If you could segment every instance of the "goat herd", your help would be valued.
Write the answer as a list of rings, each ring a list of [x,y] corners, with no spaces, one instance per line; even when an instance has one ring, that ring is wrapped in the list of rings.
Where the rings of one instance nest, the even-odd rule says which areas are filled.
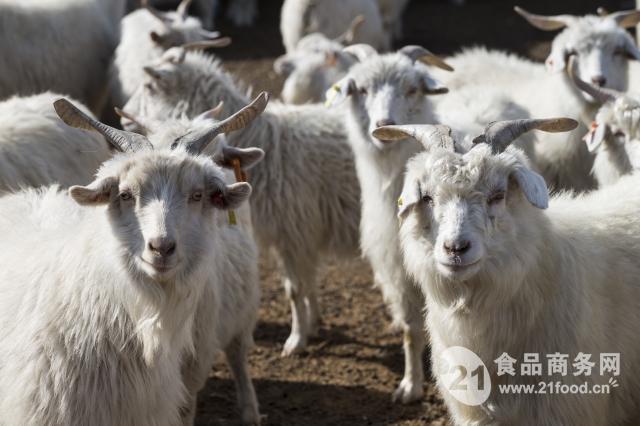
[[[125,15],[125,0],[31,0],[0,3],[0,265],[0,425],[190,425],[194,422],[197,393],[206,383],[217,352],[224,352],[236,385],[241,421],[259,425],[261,418],[247,363],[260,299],[257,247],[277,253],[291,310],[291,332],[281,352],[286,357],[303,351],[321,320],[316,288],[318,264],[328,257],[367,257],[395,324],[404,332],[404,375],[392,398],[402,404],[423,398],[424,350],[430,344],[432,372],[455,425],[619,425],[640,423],[640,352],[637,335],[640,319],[640,182],[633,171],[640,166],[640,95],[640,74],[635,70],[640,51],[626,29],[640,23],[640,10],[582,16],[540,16],[516,7],[516,12],[540,30],[560,30],[544,66],[500,51],[472,48],[444,60],[419,45],[388,51],[402,31],[401,18],[407,0],[285,0],[280,26],[287,53],[273,64],[286,78],[280,104],[263,92],[253,98],[207,49],[226,46],[232,41],[211,30],[215,2],[182,0],[175,11],[162,11],[147,3]],[[525,373],[524,365],[536,354],[544,361],[553,354],[566,354],[570,365],[586,360],[600,374]],[[553,379],[564,385],[612,386],[611,392],[517,393],[497,386],[534,384]],[[457,346],[476,354],[485,370],[471,378],[448,353]],[[230,0],[230,13],[244,25],[256,17],[255,0]],[[462,397],[445,377],[453,365],[467,382]],[[121,118],[119,129],[97,120],[113,106]],[[612,376],[603,373],[603,355],[617,354],[619,364]],[[493,386],[481,401],[470,402],[481,390],[485,375]],[[187,15],[191,5],[204,19]],[[505,371],[505,359],[517,368]]]

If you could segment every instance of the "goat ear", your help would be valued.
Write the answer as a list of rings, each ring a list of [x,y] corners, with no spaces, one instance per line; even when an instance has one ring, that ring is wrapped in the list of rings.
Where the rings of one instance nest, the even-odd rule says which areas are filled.
[[[164,43],[164,37],[155,31],[151,31],[149,34],[150,39],[156,44],[162,46]]]
[[[248,148],[244,149],[227,146],[223,146],[221,154],[217,155],[213,160],[221,167],[233,169],[234,167],[233,161],[238,160],[240,164],[240,168],[244,170],[248,170],[262,160],[265,154],[263,150],[258,148]]]
[[[251,185],[245,182],[240,182],[229,185],[222,191],[218,191],[213,193],[211,200],[214,206],[217,208],[225,210],[234,209],[248,199],[252,191]]]
[[[397,214],[398,218],[403,219],[411,208],[418,204],[421,198],[418,182],[410,181],[405,181],[402,192],[400,196],[397,201],[398,208],[398,212]]]
[[[110,178],[98,179],[87,186],[72,186],[69,190],[69,194],[79,205],[88,206],[94,206],[108,203],[111,197],[112,191],[117,190],[118,180],[113,177],[108,177]]]
[[[167,70],[155,68],[151,66],[144,66],[143,71],[150,77],[154,80],[158,82],[162,82],[168,80],[168,78],[170,74]]]
[[[274,70],[276,73],[285,77],[290,75],[295,69],[295,61],[288,55],[281,55],[274,63]]]
[[[540,209],[546,209],[548,206],[549,195],[547,186],[544,178],[537,173],[522,165],[518,165],[512,174],[512,176],[518,184],[521,190],[529,202],[534,206]]]
[[[356,87],[355,83],[353,79],[349,77],[345,77],[332,86],[326,93],[326,99],[325,106],[330,107],[341,104],[343,102],[351,95],[356,92]]]
[[[425,94],[432,95],[445,94],[449,92],[448,88],[438,81],[430,77],[425,75],[423,79],[423,85]]]
[[[552,73],[557,73],[562,71],[566,69],[567,65],[567,50],[563,47],[556,47],[552,46],[552,49],[550,54],[546,60],[545,63],[547,70]]]
[[[583,137],[583,139],[587,146],[588,152],[594,152],[608,136],[610,132],[609,126],[605,124],[599,124],[594,122],[591,127],[590,131]]]

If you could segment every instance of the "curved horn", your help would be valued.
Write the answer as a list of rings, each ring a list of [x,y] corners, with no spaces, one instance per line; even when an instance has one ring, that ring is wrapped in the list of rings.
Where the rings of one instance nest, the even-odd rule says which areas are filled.
[[[629,28],[634,26],[640,22],[640,10],[630,10],[626,11],[621,11],[617,12],[607,15],[607,18],[615,21],[617,25],[623,28]]]
[[[394,141],[409,138],[413,138],[422,144],[425,149],[429,150],[435,147],[442,148],[449,151],[455,151],[455,144],[454,140],[451,136],[451,128],[444,125],[394,125],[379,127],[372,132],[373,136],[381,140]]]
[[[530,24],[539,29],[546,31],[552,31],[561,29],[571,24],[575,21],[575,17],[570,15],[564,15],[546,16],[533,14],[525,10],[518,6],[514,7],[515,12],[525,18]]]
[[[350,24],[348,29],[342,34],[333,40],[339,43],[345,45],[350,45],[355,41],[355,37],[358,30],[362,25],[365,21],[364,15],[359,15],[354,18]]]
[[[224,106],[224,102],[225,101],[221,100],[216,107],[215,107],[209,111],[209,113],[212,117],[216,117],[222,113]]]
[[[56,112],[61,119],[68,125],[72,127],[85,130],[96,131],[103,135],[107,141],[117,150],[121,152],[134,152],[144,150],[153,150],[152,144],[143,136],[135,133],[118,130],[102,123],[92,118],[83,112],[66,99],[59,99],[53,103]]]
[[[176,10],[177,13],[183,20],[187,18],[188,14],[188,10],[192,1],[193,0],[182,0],[178,6]]]
[[[454,71],[454,68],[449,65],[445,61],[428,50],[421,46],[415,45],[411,45],[403,47],[398,51],[410,58],[414,62],[419,61],[425,64],[437,67],[447,71]]]
[[[125,111],[117,107],[114,107],[114,112],[121,118],[127,119],[128,120],[137,125],[145,134],[149,132],[149,126],[144,124],[141,119],[139,119]]]
[[[539,130],[551,133],[567,132],[575,129],[578,125],[578,121],[568,118],[552,118],[548,119],[525,119],[500,121],[489,123],[485,129],[484,134],[477,137],[473,140],[473,144],[486,143],[491,146],[493,155],[503,152],[511,143],[524,134],[532,130]]]
[[[229,46],[233,40],[229,37],[224,37],[212,40],[206,40],[186,43],[181,46],[184,50],[188,51],[203,50],[211,48],[219,48]]]
[[[193,154],[200,154],[216,136],[221,133],[229,133],[244,128],[258,116],[263,112],[266,107],[269,100],[269,96],[267,92],[262,92],[248,105],[226,119],[219,122],[214,126],[201,132],[186,137],[183,141],[178,142],[184,146],[187,151]]]
[[[199,30],[198,28],[198,34],[205,39],[209,39],[210,40],[219,38],[221,34],[217,31],[208,31],[204,29],[200,28]]]
[[[370,57],[378,55],[378,53],[371,45],[360,43],[362,44],[355,44],[344,48],[343,51],[353,56],[360,62],[364,61]]]
[[[614,90],[595,86],[580,79],[577,75],[575,68],[575,58],[571,57],[569,63],[568,71],[571,79],[576,86],[576,87],[589,95],[598,102],[603,103],[614,101],[623,95],[622,93]]]

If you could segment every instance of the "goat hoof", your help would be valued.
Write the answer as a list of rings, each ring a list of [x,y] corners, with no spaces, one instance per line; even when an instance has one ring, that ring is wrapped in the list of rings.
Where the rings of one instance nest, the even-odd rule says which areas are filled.
[[[304,338],[300,335],[296,334],[297,335],[292,334],[288,338],[284,345],[282,353],[283,358],[284,357],[303,352],[306,347],[306,338]]]
[[[398,387],[394,392],[392,396],[392,401],[395,403],[408,404],[422,399],[424,392],[422,383],[415,383],[414,381],[403,379]]]

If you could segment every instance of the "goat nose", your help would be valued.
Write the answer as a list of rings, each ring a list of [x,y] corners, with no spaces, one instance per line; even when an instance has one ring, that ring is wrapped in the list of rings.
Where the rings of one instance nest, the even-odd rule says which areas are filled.
[[[591,78],[592,83],[597,86],[602,87],[604,87],[606,83],[606,78],[603,76],[599,75]]]
[[[176,244],[174,240],[167,238],[153,238],[149,240],[148,245],[149,250],[155,254],[164,257],[172,255],[175,251],[176,247]]]
[[[379,127],[387,126],[391,125],[395,125],[396,123],[394,120],[390,119],[381,119],[376,122],[376,126]]]
[[[444,248],[449,254],[456,255],[461,255],[468,251],[471,246],[471,242],[468,240],[452,240],[444,242]]]

